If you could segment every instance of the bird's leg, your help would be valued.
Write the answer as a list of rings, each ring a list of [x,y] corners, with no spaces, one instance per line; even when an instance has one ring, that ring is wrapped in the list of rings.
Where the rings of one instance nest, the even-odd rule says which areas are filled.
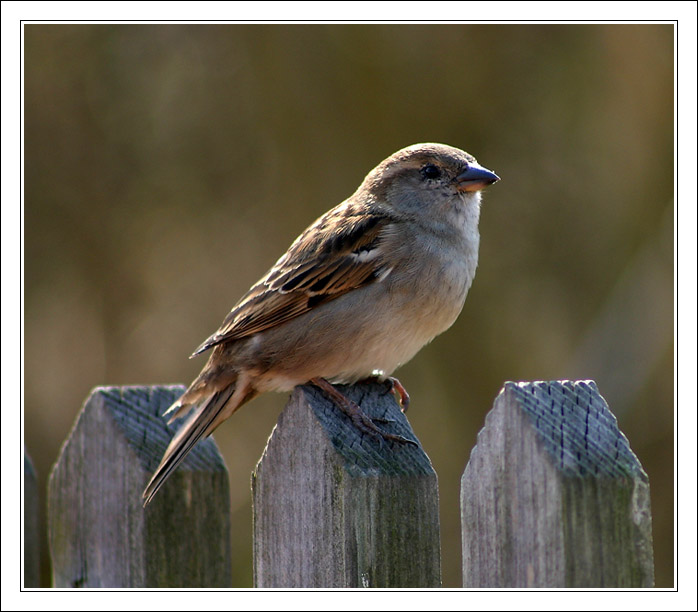
[[[384,380],[387,383],[389,392],[396,394],[399,398],[402,413],[406,413],[409,407],[410,397],[404,386],[402,384],[396,377],[388,377]]]
[[[408,409],[410,401],[410,397],[404,386],[402,384],[397,378],[391,376],[385,377],[377,375],[373,375],[359,382],[377,382],[383,384],[387,387],[387,393],[391,393],[395,394],[399,401],[402,413],[406,413]]]
[[[354,402],[338,391],[333,385],[323,378],[317,377],[308,381],[323,391],[327,397],[333,401],[350,419],[356,428],[362,432],[379,439],[391,440],[402,443],[417,445],[414,441],[405,438],[399,435],[389,433],[377,427],[371,418]]]

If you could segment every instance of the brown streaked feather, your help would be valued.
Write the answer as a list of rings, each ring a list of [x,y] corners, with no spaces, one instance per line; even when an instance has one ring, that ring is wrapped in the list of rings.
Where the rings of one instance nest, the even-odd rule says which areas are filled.
[[[348,292],[382,279],[387,274],[386,253],[380,250],[393,221],[387,214],[352,214],[349,206],[343,206],[320,219],[300,236],[263,279],[253,286],[227,316],[218,331],[207,339],[192,355],[197,355],[220,343],[243,338],[284,323]],[[336,215],[341,217],[340,223],[336,224]]]
[[[201,403],[172,439],[159,465],[143,493],[143,506],[148,505],[159,489],[184,459],[198,441],[208,436],[217,426],[221,420],[217,418],[233,395],[236,387],[232,385],[227,388],[210,395],[206,401]]]

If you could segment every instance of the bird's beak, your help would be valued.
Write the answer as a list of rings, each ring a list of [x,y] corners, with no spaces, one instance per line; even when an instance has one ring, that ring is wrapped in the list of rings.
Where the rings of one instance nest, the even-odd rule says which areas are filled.
[[[471,163],[467,169],[455,178],[456,186],[457,190],[461,192],[472,192],[481,190],[501,179],[493,172],[475,163]]]

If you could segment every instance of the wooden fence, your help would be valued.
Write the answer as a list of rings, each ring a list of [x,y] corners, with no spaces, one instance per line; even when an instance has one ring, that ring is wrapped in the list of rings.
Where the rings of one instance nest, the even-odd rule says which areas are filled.
[[[649,486],[647,477],[593,381],[506,383],[488,416],[460,481],[464,588],[652,587],[654,582]],[[255,587],[431,588],[441,586],[438,479],[422,447],[383,441],[361,435],[314,386],[295,389],[272,434],[252,478]],[[184,387],[99,387],[91,393],[60,453],[49,480],[48,517],[54,587],[231,587],[230,513],[227,470],[212,438],[198,445],[147,508],[141,506],[142,491],[175,429],[166,425],[160,415]],[[382,385],[343,387],[343,391],[389,431],[416,440],[404,415]],[[32,512],[36,512],[30,462],[25,470],[25,587],[36,586],[33,566],[38,538]]]

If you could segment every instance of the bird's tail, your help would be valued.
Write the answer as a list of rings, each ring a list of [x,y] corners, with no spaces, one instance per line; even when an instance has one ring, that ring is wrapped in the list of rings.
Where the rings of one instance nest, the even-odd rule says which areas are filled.
[[[228,416],[249,397],[238,398],[237,405],[230,406],[230,399],[235,399],[236,383],[230,385],[210,395],[201,401],[173,438],[165,452],[159,465],[143,493],[143,503],[144,507],[149,503],[160,488],[192,449],[198,441],[206,437]],[[182,397],[165,414],[174,412],[170,422],[187,408],[181,404]]]

